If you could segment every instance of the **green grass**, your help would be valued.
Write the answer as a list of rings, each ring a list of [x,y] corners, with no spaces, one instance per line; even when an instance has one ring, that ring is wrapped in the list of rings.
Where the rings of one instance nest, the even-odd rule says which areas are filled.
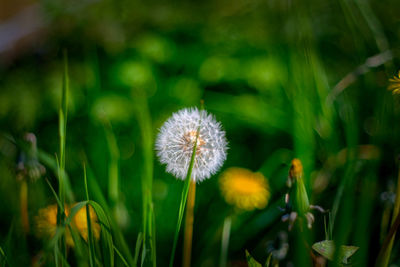
[[[182,108],[198,106],[202,98],[224,128],[229,142],[228,157],[220,171],[197,186],[191,266],[243,266],[248,259],[253,265],[276,262],[270,250],[279,232],[286,232],[289,249],[278,265],[312,266],[313,257],[321,256],[311,248],[313,244],[329,238],[335,240],[336,246],[347,245],[360,247],[350,259],[351,266],[387,266],[400,264],[398,235],[399,217],[398,156],[400,149],[400,98],[387,90],[388,80],[398,71],[400,38],[397,17],[398,3],[394,0],[343,0],[328,3],[315,0],[299,1],[256,1],[251,2],[207,1],[200,3],[177,4],[155,1],[150,3],[101,1],[79,4],[39,2],[43,17],[38,24],[31,18],[30,25],[44,25],[44,29],[0,52],[0,203],[0,266],[27,266],[35,264],[43,266],[179,266],[183,250],[182,225],[195,153],[191,153],[191,167],[184,183],[167,173],[155,156],[154,143],[158,130],[171,114]],[[270,185],[271,197],[265,209],[239,212],[225,202],[219,188],[219,174],[229,167],[240,167],[263,173]],[[307,229],[304,218],[298,220],[291,232],[281,218],[284,214],[288,172],[292,158],[299,158],[304,166],[304,182],[310,204],[322,206],[328,213],[313,212],[315,219],[312,229]],[[40,236],[37,223],[40,210],[55,204],[58,208],[52,237]],[[84,239],[74,223],[74,216],[86,206],[88,240]],[[0,17],[0,26],[24,7],[17,3],[12,8],[5,4],[5,17]],[[23,135],[29,131],[37,137],[37,155],[32,156],[32,150]],[[89,206],[96,212],[101,232],[99,240],[95,236]],[[38,162],[47,169],[40,179],[32,180],[28,170],[34,171]],[[21,199],[27,203],[30,230],[26,231],[21,212]],[[327,266],[340,265],[341,254],[336,253],[334,262],[329,261]]]

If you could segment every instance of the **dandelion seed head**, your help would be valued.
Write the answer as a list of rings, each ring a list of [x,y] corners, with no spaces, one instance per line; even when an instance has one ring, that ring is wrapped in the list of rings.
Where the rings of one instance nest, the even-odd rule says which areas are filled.
[[[194,147],[197,139],[195,159],[192,172],[192,179],[195,181],[202,181],[208,178],[219,170],[226,158],[227,152],[227,143],[225,133],[222,129],[221,124],[210,114],[203,110],[200,111],[197,108],[183,109],[173,114],[162,126],[157,137],[155,148],[161,164],[166,164],[166,171],[180,179],[185,180],[190,163]],[[196,134],[199,129],[199,135]]]

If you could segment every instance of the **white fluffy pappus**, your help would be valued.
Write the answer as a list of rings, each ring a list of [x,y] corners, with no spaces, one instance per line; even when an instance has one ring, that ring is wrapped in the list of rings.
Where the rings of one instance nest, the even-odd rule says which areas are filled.
[[[197,135],[198,126],[199,128],[199,135],[197,141],[195,160],[192,172],[192,180],[197,182],[202,181],[208,178],[219,170],[226,158],[227,154],[227,141],[223,130],[220,123],[210,114],[203,110],[199,111],[197,108],[183,109],[173,114],[162,126],[157,137],[155,148],[158,156],[161,163],[166,164],[166,171],[185,181]]]

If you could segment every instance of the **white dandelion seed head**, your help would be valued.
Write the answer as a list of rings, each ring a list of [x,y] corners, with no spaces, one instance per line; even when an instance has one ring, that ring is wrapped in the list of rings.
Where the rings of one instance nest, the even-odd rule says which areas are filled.
[[[166,171],[180,179],[185,180],[190,163],[197,134],[199,128],[199,135],[197,141],[195,160],[192,171],[192,180],[196,181],[202,181],[208,178],[219,170],[226,158],[227,154],[227,141],[223,130],[220,123],[210,114],[203,110],[200,111],[197,108],[183,109],[173,114],[162,126],[157,137],[155,148],[158,156],[161,163],[166,164]]]

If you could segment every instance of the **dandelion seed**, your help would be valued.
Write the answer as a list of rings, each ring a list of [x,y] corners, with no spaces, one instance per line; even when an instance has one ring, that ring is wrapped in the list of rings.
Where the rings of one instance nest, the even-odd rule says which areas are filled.
[[[390,83],[388,87],[388,90],[392,91],[392,94],[400,94],[400,71],[396,74],[398,75],[394,75],[392,79],[391,77],[389,80]]]
[[[197,138],[197,143],[194,166],[192,172],[192,180],[198,182],[208,178],[219,170],[226,158],[227,152],[227,143],[225,133],[222,129],[221,124],[210,114],[203,110],[200,111],[196,108],[181,110],[173,114],[164,124],[161,128],[157,138],[155,148],[158,156],[161,163],[166,164],[166,170],[178,178],[184,180],[186,177],[195,143]],[[199,128],[199,136],[197,137],[197,132]]]
[[[35,218],[36,235],[41,238],[47,239],[51,239],[56,234],[57,226],[57,206],[58,205],[54,204],[39,210],[38,214]],[[85,241],[89,240],[88,239],[88,233],[87,220],[86,207],[83,207],[76,213],[72,221],[71,226],[74,229],[80,234]],[[96,214],[91,206],[89,206],[89,212],[90,216],[93,235],[95,239],[99,239],[100,233],[100,226],[97,221],[97,218]],[[73,247],[74,244],[69,228],[66,228],[66,242],[68,246]],[[70,208],[65,204],[65,215],[68,217],[70,213]]]
[[[270,195],[268,182],[264,176],[260,173],[255,173],[249,170],[241,168],[232,167],[228,169],[221,175],[220,182],[220,186],[223,196],[227,203],[235,206],[240,209],[248,210],[252,210],[256,208],[261,209],[267,205]]]

